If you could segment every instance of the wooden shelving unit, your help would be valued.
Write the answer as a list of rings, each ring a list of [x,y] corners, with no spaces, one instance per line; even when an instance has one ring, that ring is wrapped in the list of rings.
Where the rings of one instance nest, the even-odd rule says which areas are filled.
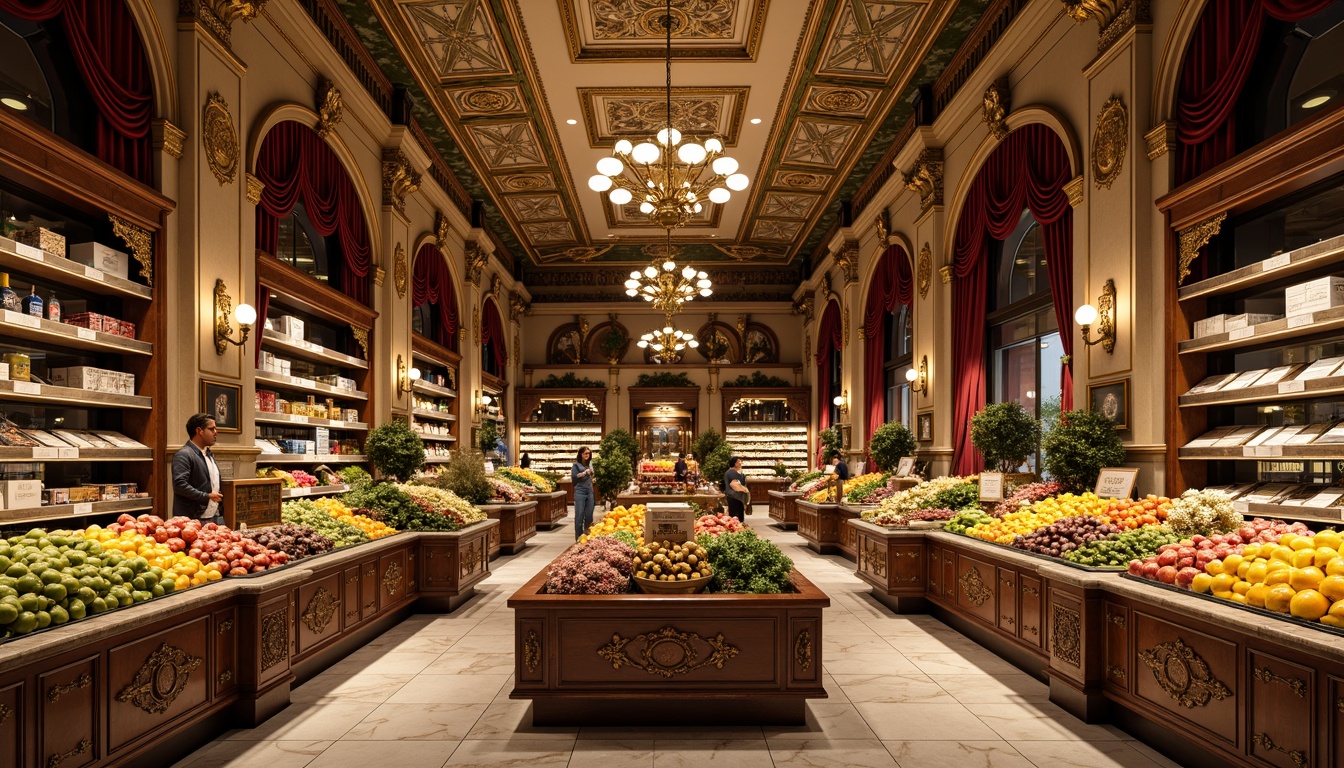
[[[541,471],[561,472],[567,477],[579,447],[588,446],[596,456],[598,444],[606,431],[606,388],[521,388],[516,391],[517,404],[519,415],[519,457],[526,451],[531,459],[531,468]],[[584,414],[592,414],[587,420],[579,420]],[[587,403],[587,407],[575,403]]]
[[[810,454],[810,390],[806,388],[782,387],[721,387],[724,419],[725,440],[744,455],[744,472],[750,477],[774,477],[774,465],[782,461],[789,470],[808,470]]]
[[[461,401],[457,391],[461,359],[460,354],[417,333],[412,335],[412,349],[413,365],[421,371],[421,377],[413,383],[410,398],[410,425],[426,443],[426,460],[431,463],[441,463],[447,460],[447,452],[455,447],[459,439],[459,421]]]

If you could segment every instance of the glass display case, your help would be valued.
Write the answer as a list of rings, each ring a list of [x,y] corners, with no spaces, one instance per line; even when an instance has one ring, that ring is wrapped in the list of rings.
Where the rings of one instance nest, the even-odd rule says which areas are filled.
[[[753,388],[724,387],[723,391],[725,438],[743,458],[744,473],[750,477],[777,476],[776,466],[782,464],[786,472],[794,470],[806,471],[809,463],[810,437],[808,399],[810,394],[808,389],[791,387]]]

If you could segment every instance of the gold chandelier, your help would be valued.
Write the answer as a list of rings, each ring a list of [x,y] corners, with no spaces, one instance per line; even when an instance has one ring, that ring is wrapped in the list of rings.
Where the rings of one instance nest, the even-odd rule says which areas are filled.
[[[644,333],[636,345],[642,349],[652,349],[654,357],[665,363],[670,363],[675,361],[682,351],[689,347],[693,349],[699,346],[699,342],[690,333],[674,328],[670,313],[667,318],[667,323],[663,328]]]
[[[748,176],[738,172],[738,161],[724,154],[723,142],[714,136],[699,144],[672,126],[671,41],[672,18],[671,0],[667,0],[666,11],[662,21],[666,34],[666,126],[658,132],[654,140],[633,144],[624,138],[616,143],[612,155],[599,160],[596,165],[598,172],[587,181],[591,190],[606,194],[613,204],[622,206],[636,199],[640,201],[639,208],[653,222],[669,231],[685,224],[703,209],[705,203],[725,204],[731,197],[731,192],[745,190],[749,184]]]
[[[712,284],[705,272],[696,270],[688,265],[678,271],[675,262],[668,258],[660,264],[656,263],[646,266],[643,271],[632,271],[625,283],[627,296],[638,296],[651,303],[657,309],[670,317],[674,313],[680,311],[684,303],[693,300],[697,295],[708,298],[712,293]],[[669,232],[669,254],[670,250],[670,236]]]

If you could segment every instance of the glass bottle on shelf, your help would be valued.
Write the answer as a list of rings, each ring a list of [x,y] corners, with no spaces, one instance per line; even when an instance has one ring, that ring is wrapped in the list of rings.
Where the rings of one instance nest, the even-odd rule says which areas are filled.
[[[34,285],[29,296],[24,298],[22,311],[26,314],[42,318],[44,314],[44,301],[38,294]]]
[[[47,319],[56,322],[61,322],[61,304],[57,299],[53,291],[47,302]]]
[[[21,301],[17,293],[10,287],[9,276],[8,272],[0,272],[0,303],[4,309],[17,312],[22,311],[21,305]]]

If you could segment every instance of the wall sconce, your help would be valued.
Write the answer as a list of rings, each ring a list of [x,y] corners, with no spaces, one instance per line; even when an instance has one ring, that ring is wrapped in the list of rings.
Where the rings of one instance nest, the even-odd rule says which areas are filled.
[[[1075,311],[1075,320],[1081,327],[1084,345],[1091,346],[1100,343],[1108,354],[1113,354],[1116,342],[1115,311],[1116,290],[1113,279],[1108,279],[1105,283],[1102,294],[1098,299],[1098,305],[1084,304]],[[1094,322],[1098,324],[1099,337],[1094,340],[1089,337],[1091,326]]]
[[[482,416],[486,414],[486,410],[492,401],[492,398],[488,394],[478,391],[477,396],[477,404],[475,408],[475,414],[478,416]]]
[[[241,347],[247,342],[253,325],[257,318],[257,311],[250,305],[245,303],[239,304],[236,308],[232,307],[232,300],[222,279],[217,279],[214,291],[215,304],[214,309],[214,336],[217,355],[224,356],[229,344]],[[238,321],[242,337],[236,341],[232,337],[233,330],[230,319]]]
[[[839,408],[841,420],[847,418],[849,409],[849,402],[847,392],[847,390],[844,390],[843,394],[835,396],[832,401],[833,405]]]
[[[906,371],[905,377],[912,393],[926,393],[929,391],[928,376],[928,367],[927,356],[922,356],[918,369],[912,368]]]
[[[408,393],[412,391],[414,382],[421,378],[421,373],[418,368],[413,367],[407,370],[405,362],[401,355],[397,355],[397,387],[399,394],[404,393]]]

